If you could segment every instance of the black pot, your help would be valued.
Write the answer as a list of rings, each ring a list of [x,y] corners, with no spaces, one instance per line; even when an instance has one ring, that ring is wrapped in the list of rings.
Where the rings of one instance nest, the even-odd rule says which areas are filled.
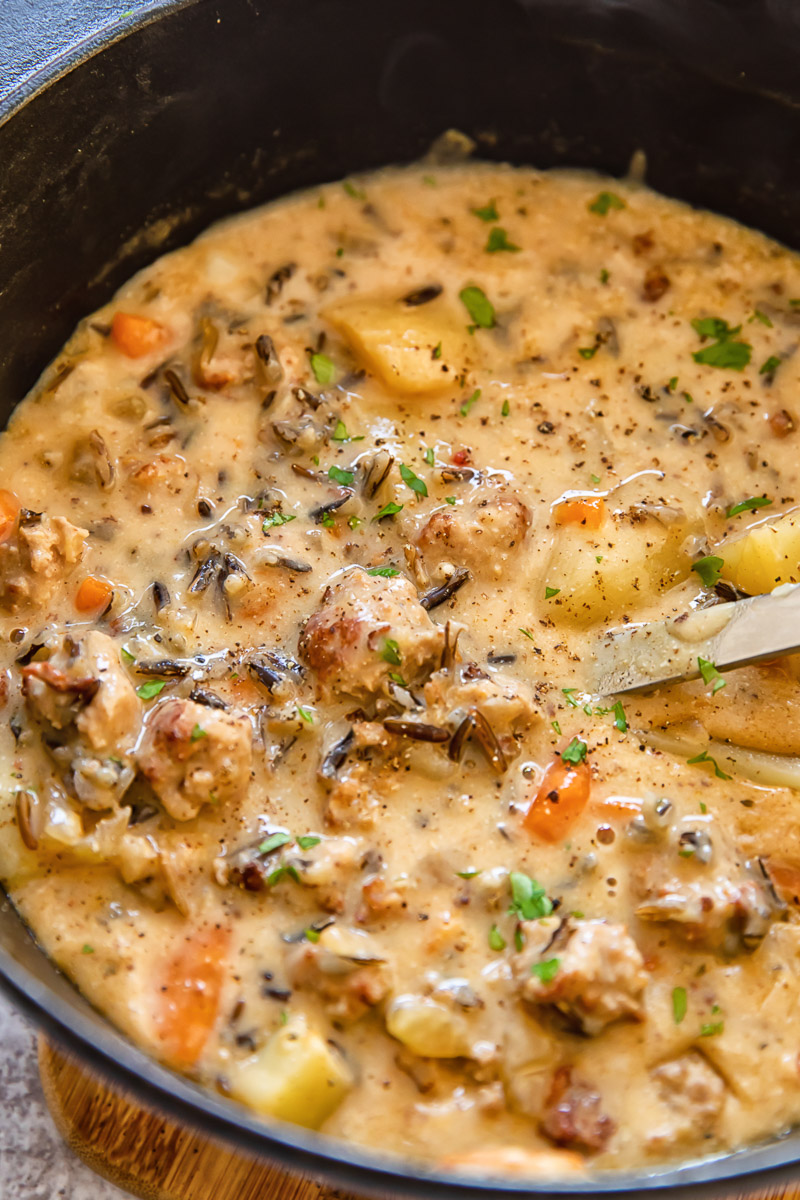
[[[181,0],[157,4],[85,40],[0,99],[0,411],[4,421],[82,317],[105,302],[134,271],[222,216],[292,190],[386,163],[416,159],[443,129],[454,126],[475,137],[482,157],[544,166],[569,163],[623,174],[635,149],[646,151],[649,183],[668,194],[724,212],[800,248],[800,7],[791,0],[596,0],[402,0]],[[559,1186],[471,1180],[415,1168],[293,1127],[264,1121],[156,1065],[108,1025],[46,959],[8,903],[0,907],[0,983],[35,1020],[102,1072],[168,1113],[248,1151],[361,1191],[447,1198],[528,1194],[701,1197],[771,1186],[800,1178],[800,1134],[696,1166]],[[3,18],[31,19],[26,0],[3,0]],[[108,6],[85,0],[87,28]]]

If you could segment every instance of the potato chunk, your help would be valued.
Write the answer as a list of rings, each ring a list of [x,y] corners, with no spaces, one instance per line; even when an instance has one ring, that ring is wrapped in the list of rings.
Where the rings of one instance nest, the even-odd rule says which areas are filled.
[[[344,338],[361,364],[376,375],[392,391],[413,394],[441,391],[453,386],[454,376],[461,367],[468,348],[466,320],[454,314],[445,300],[440,298],[418,307],[409,307],[400,300],[356,297],[328,309],[323,314]]]
[[[758,525],[742,536],[720,546],[715,552],[723,558],[722,576],[747,593],[754,595],[770,592],[779,585],[800,582],[800,512],[794,511],[774,521]]]
[[[465,1019],[435,999],[414,995],[401,995],[393,1001],[386,1015],[386,1026],[389,1033],[415,1054],[425,1057],[440,1058],[449,1058],[465,1056],[469,1053],[469,1043]]]
[[[650,604],[658,594],[687,576],[691,565],[683,546],[690,530],[683,520],[666,526],[654,518],[635,520],[623,516],[607,519],[597,533],[575,525],[561,525],[557,527],[545,574],[545,586],[559,591],[546,610],[555,619],[583,627],[618,617]]]
[[[353,1077],[343,1057],[318,1034],[309,1029],[303,1017],[297,1015],[285,1026],[272,1035],[261,1051],[231,1069],[230,1074],[231,1094],[244,1104],[262,1114],[315,1129],[320,1127],[342,1100],[353,1084]]]

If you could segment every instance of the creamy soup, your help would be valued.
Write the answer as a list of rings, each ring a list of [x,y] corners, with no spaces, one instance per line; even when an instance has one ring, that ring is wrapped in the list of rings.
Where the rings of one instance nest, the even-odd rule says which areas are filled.
[[[795,412],[800,328],[800,259],[759,234],[631,184],[579,174],[467,165],[389,171],[312,190],[224,223],[143,271],[79,328],[0,438],[1,878],[44,949],[103,1013],[152,1055],[255,1111],[401,1155],[467,1169],[553,1174],[656,1165],[724,1151],[784,1130],[800,1117],[799,928],[800,672],[793,658],[750,668],[624,698],[591,695],[587,668],[602,630],[710,605],[800,579],[800,462]]]

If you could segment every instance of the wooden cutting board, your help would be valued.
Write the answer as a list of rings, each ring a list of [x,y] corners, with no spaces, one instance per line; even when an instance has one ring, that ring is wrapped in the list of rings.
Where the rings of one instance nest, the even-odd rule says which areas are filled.
[[[306,1177],[288,1174],[282,1169],[248,1157],[145,1108],[132,1097],[90,1074],[77,1060],[41,1037],[39,1041],[39,1066],[46,1099],[59,1132],[73,1151],[91,1168],[121,1188],[145,1200],[356,1200],[341,1192]],[[800,1184],[746,1195],[747,1200],[800,1200]],[[729,1200],[745,1200],[743,1194]]]

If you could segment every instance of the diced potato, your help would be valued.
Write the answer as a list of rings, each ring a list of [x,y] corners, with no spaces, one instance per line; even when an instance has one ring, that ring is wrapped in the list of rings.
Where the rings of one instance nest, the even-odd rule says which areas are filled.
[[[583,626],[626,615],[653,602],[657,595],[688,575],[692,562],[683,547],[690,529],[683,521],[665,525],[654,519],[637,522],[608,519],[597,533],[572,524],[557,527],[542,587],[558,589],[558,595],[548,601],[547,613],[555,620]]]
[[[402,301],[356,297],[328,309],[322,314],[342,335],[359,361],[392,391],[413,394],[436,392],[453,387],[455,376],[462,368],[469,349],[466,314],[454,314],[442,297],[418,307],[408,307]]]
[[[722,544],[714,552],[723,558],[722,576],[744,591],[752,595],[766,593],[783,584],[800,582],[800,512],[794,511],[774,521],[758,525],[741,537]]]
[[[247,1106],[263,1114],[311,1128],[318,1129],[342,1100],[355,1081],[343,1057],[319,1035],[308,1028],[304,1018],[297,1016],[272,1036],[261,1051],[231,1069],[229,1075],[231,1094]]]
[[[463,1017],[435,1000],[415,995],[401,995],[393,1001],[386,1014],[386,1026],[389,1033],[414,1053],[424,1057],[439,1058],[451,1058],[464,1056],[469,1053],[469,1043],[466,1023]]]

